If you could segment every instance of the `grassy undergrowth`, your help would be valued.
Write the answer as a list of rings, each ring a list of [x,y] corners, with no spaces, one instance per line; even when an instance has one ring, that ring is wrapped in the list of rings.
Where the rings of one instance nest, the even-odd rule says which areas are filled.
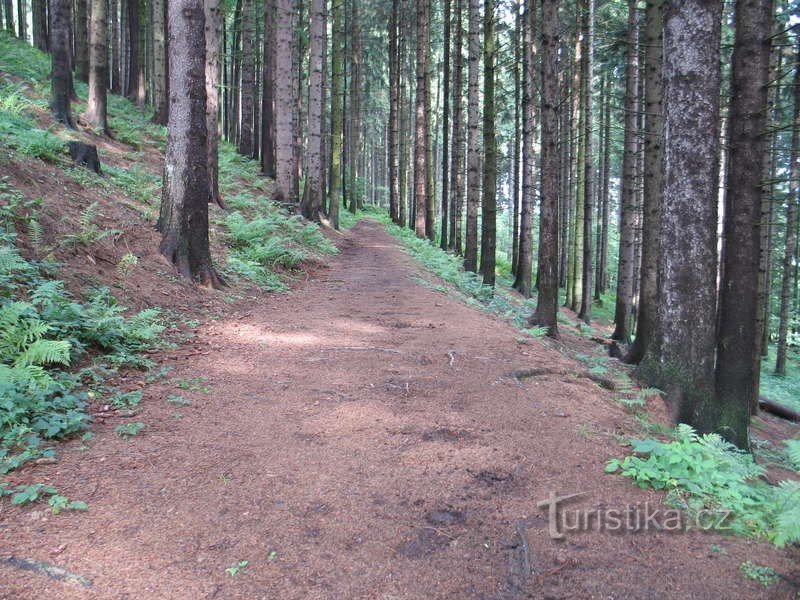
[[[91,289],[82,301],[74,297],[57,277],[58,264],[33,262],[22,257],[14,244],[17,224],[24,219],[17,210],[22,202],[22,195],[4,185],[0,190],[0,364],[0,473],[6,473],[39,456],[51,457],[55,453],[46,444],[85,431],[89,420],[86,412],[87,386],[124,366],[147,366],[148,362],[141,357],[141,351],[158,344],[164,329],[158,309],[148,309],[128,317],[122,316],[125,311],[106,288]]]
[[[258,164],[239,155],[233,146],[223,142],[220,146],[220,189],[228,209],[223,217],[217,220],[227,231],[226,242],[228,249],[225,268],[228,275],[248,279],[265,291],[283,291],[287,289],[286,282],[304,261],[336,253],[336,248],[322,233],[316,224],[307,222],[297,215],[292,215],[268,199],[267,180],[261,175]]]
[[[621,474],[632,479],[640,487],[667,491],[665,502],[670,506],[683,509],[691,516],[704,514],[727,515],[724,519],[708,520],[719,531],[767,539],[780,547],[800,541],[800,481],[785,480],[774,486],[764,480],[765,468],[755,462],[752,455],[739,450],[716,434],[698,435],[689,425],[679,424],[668,441],[649,439],[632,441],[634,454],[623,459],[611,459],[606,468],[607,472]]]

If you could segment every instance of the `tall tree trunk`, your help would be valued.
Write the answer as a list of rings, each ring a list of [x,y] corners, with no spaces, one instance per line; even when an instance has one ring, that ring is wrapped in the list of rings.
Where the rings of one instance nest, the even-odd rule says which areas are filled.
[[[141,0],[126,0],[127,49],[126,74],[124,93],[131,101],[142,104],[143,100],[139,94],[140,90],[139,83],[140,71],[142,70],[140,46],[140,4]]]
[[[349,176],[348,187],[350,199],[349,208],[351,213],[355,214],[362,201],[362,195],[365,190],[361,189],[360,180],[362,174],[359,168],[359,163],[363,151],[362,144],[362,120],[361,115],[362,93],[362,57],[360,23],[359,11],[357,2],[353,2],[351,11],[350,30],[352,43],[351,58],[351,72],[352,84],[349,89],[351,100],[349,112],[351,118],[349,166],[348,172]]]
[[[558,191],[559,211],[559,286],[564,287],[566,292],[565,296],[571,294],[571,288],[568,284],[570,234],[571,198],[572,171],[571,166],[571,149],[572,145],[571,124],[571,109],[561,111],[558,127],[560,154],[559,185]],[[569,106],[570,87],[568,73],[562,73],[560,77],[560,99],[564,108]]]
[[[428,6],[426,1],[418,0],[416,4],[417,43],[416,48],[416,86],[414,148],[414,177],[415,231],[417,236],[423,239],[426,235],[427,206],[429,201],[427,180],[428,166],[427,146],[426,141],[428,131],[426,87],[429,48],[428,43]]]
[[[251,0],[242,0],[241,9],[241,42],[242,46],[241,59],[241,88],[240,100],[241,120],[238,149],[240,154],[250,157],[254,155],[254,111],[256,90],[255,85],[255,55],[257,38],[255,28],[255,2]]]
[[[497,145],[495,129],[495,62],[496,42],[494,30],[494,0],[485,0],[484,9],[484,92],[483,115],[483,139],[484,153],[482,199],[482,224],[480,270],[483,276],[483,284],[495,286],[496,230],[496,191],[497,169]]]
[[[389,88],[390,93],[388,138],[389,202],[389,212],[391,220],[396,224],[400,224],[399,215],[400,191],[399,158],[399,103],[400,97],[398,31],[399,7],[400,0],[392,0],[391,13],[389,24],[388,46],[389,62]]]
[[[86,111],[83,119],[96,131],[108,134],[107,112],[107,62],[108,46],[106,0],[92,0],[89,48],[89,85]]]
[[[698,0],[674,0],[666,5],[664,24],[663,100],[664,104],[664,189],[660,228],[661,246],[659,257],[660,297],[657,334],[649,346],[638,371],[645,380],[665,391],[676,421],[690,424],[702,433],[715,430],[718,424],[714,404],[714,364],[716,341],[717,218],[720,72],[719,50],[720,46],[721,3]]]
[[[797,248],[796,244],[798,220],[798,181],[800,181],[800,68],[795,68],[795,76],[793,84],[794,105],[790,163],[790,176],[789,191],[787,199],[785,243],[782,270],[782,276],[779,319],[779,326],[775,372],[779,375],[786,375],[787,346],[789,329],[790,311],[793,293],[796,283],[795,271],[794,266],[797,261]],[[798,41],[796,56],[796,61],[800,61],[800,41]]]
[[[18,37],[23,40],[27,41],[27,9],[26,0],[17,0],[18,28]]]
[[[332,0],[332,61],[331,95],[332,107],[331,111],[332,129],[331,160],[331,173],[329,199],[329,217],[332,227],[339,229],[339,209],[342,199],[342,158],[344,103],[344,32],[344,0]]]
[[[5,21],[5,29],[11,33],[12,35],[16,34],[16,29],[14,21],[13,6],[13,0],[3,0],[3,5]],[[52,11],[55,12],[55,9]]]
[[[275,104],[276,108],[276,185],[274,200],[287,204],[294,204],[297,200],[294,195],[295,183],[295,164],[293,114],[294,108],[293,84],[296,73],[294,67],[292,49],[294,33],[294,0],[277,0],[277,6],[275,27],[276,33]]]
[[[51,50],[51,80],[52,96],[50,106],[52,112],[56,120],[63,123],[69,127],[74,129],[74,123],[71,111],[72,74],[70,64],[71,12],[72,0],[51,0],[50,46]]]
[[[436,102],[434,106],[432,87],[434,64],[428,51],[427,66],[425,73],[425,140],[426,164],[427,168],[426,189],[425,234],[431,243],[435,243],[436,232],[435,228],[436,216],[436,170],[438,161],[436,159],[436,148],[438,140],[438,129],[436,125],[436,116],[439,112],[440,94],[440,85],[436,84]],[[431,40],[430,32],[431,6],[426,2],[426,19],[428,23],[425,34],[427,45],[430,46]],[[434,131],[436,131],[436,140],[434,140]]]
[[[169,104],[168,100],[167,55],[165,9],[167,0],[152,0],[152,11],[153,49],[153,96],[154,112],[153,121],[159,124],[166,125],[168,121]]]
[[[326,0],[311,0],[309,29],[310,37],[307,125],[308,132],[307,165],[303,197],[300,207],[302,215],[308,219],[319,221],[323,203],[325,189],[322,165],[322,141],[325,122],[323,108],[324,96],[323,63],[327,39],[326,12],[327,4]]]
[[[175,265],[180,274],[206,287],[220,287],[221,283],[212,265],[209,247],[208,222],[208,203],[210,196],[206,139],[206,90],[204,81],[206,46],[204,4],[199,0],[170,0],[168,12],[170,44],[170,111],[161,210],[158,227],[162,234],[160,252]]]
[[[446,250],[450,247],[449,236],[449,217],[448,213],[450,198],[450,180],[449,176],[450,162],[450,88],[451,68],[450,64],[451,58],[450,52],[451,44],[451,0],[444,0],[444,13],[443,18],[444,22],[443,79],[442,142],[442,156],[441,163],[442,167],[441,212],[441,233],[440,246],[442,250]]]
[[[542,46],[541,79],[542,83],[541,106],[542,129],[541,138],[541,175],[540,190],[541,198],[539,238],[538,295],[536,310],[531,323],[547,328],[549,337],[559,338],[557,321],[558,301],[558,176],[559,172],[558,137],[559,104],[558,83],[559,20],[558,16],[559,0],[542,0]]]
[[[400,5],[398,9],[398,40],[397,75],[399,88],[398,109],[398,136],[399,168],[398,226],[405,227],[409,224],[407,212],[409,188],[409,137],[408,133],[409,129],[410,97],[407,79],[409,71],[406,67],[407,63],[407,48],[410,35],[408,31],[409,27],[407,15],[407,3],[401,3],[397,0]]]
[[[586,48],[584,60],[585,81],[584,86],[584,166],[584,217],[582,225],[583,229],[583,260],[581,305],[578,317],[588,324],[591,316],[593,266],[592,261],[593,244],[592,242],[594,183],[593,123],[593,113],[592,108],[594,60],[593,55],[595,7],[595,0],[587,0],[585,10],[583,29],[586,40]]]
[[[608,118],[609,104],[607,97],[609,93],[609,78],[604,74],[601,79],[601,100],[600,147],[599,172],[597,186],[597,212],[598,218],[595,262],[596,266],[594,299],[596,303],[602,305],[602,295],[605,291],[606,250],[608,221],[608,165],[607,154],[610,130],[610,122]]]
[[[636,154],[637,96],[639,65],[638,56],[638,24],[636,0],[628,0],[628,22],[625,112],[624,153],[622,170],[621,211],[619,253],[615,315],[615,329],[611,338],[628,344],[630,337],[634,282],[634,259],[636,204]],[[677,4],[682,5],[683,0]]]
[[[512,141],[513,147],[510,153],[512,163],[509,175],[511,184],[511,216],[510,220],[511,232],[511,274],[517,277],[517,273],[520,247],[519,230],[521,183],[521,173],[520,169],[522,138],[521,124],[522,120],[522,89],[523,85],[521,72],[523,36],[523,30],[521,8],[521,0],[515,0],[513,4],[514,15],[513,54],[514,108],[514,128]]]
[[[463,0],[456,0],[455,11],[455,30],[453,54],[454,59],[452,97],[452,135],[453,143],[450,191],[450,205],[449,249],[459,256],[462,250],[462,228],[461,224],[462,218],[464,191],[464,167],[465,131],[463,124],[463,56],[462,52],[463,42]]]
[[[771,43],[770,38],[773,9],[773,0],[737,0],[735,12],[735,37],[732,61],[731,98],[729,128],[730,165],[726,201],[724,241],[726,246],[720,300],[720,317],[717,349],[715,414],[711,413],[717,432],[741,448],[749,447],[748,429],[753,403],[757,404],[760,366],[760,337],[757,326],[759,287],[760,230],[763,172],[752,167],[763,162],[763,156],[769,149],[766,143],[767,100]]]
[[[82,81],[88,81],[89,71],[89,50],[88,45],[89,39],[87,5],[87,0],[74,0],[75,19],[74,44],[74,58],[75,76]]]
[[[611,180],[611,101],[606,97],[606,117],[603,135],[603,189],[601,193],[601,201],[603,204],[603,213],[602,217],[603,227],[603,244],[600,250],[600,268],[598,269],[600,280],[600,291],[603,295],[608,289],[608,225],[610,209],[610,203],[608,194],[609,190],[609,184]]]
[[[626,362],[637,364],[642,360],[656,328],[655,322],[658,299],[657,274],[659,247],[659,216],[661,208],[663,188],[662,164],[663,160],[662,139],[663,120],[662,115],[662,60],[663,0],[647,0],[645,17],[645,58],[644,73],[645,103],[643,195],[643,215],[640,277],[635,340],[625,359]]]
[[[518,261],[514,287],[526,298],[531,296],[532,259],[533,253],[532,238],[534,195],[534,182],[535,160],[534,154],[535,134],[535,125],[536,43],[535,39],[536,23],[536,7],[535,0],[526,0],[524,9],[523,42],[523,83],[522,106],[522,187]]]
[[[261,146],[262,170],[267,177],[275,179],[276,175],[276,158],[275,141],[276,135],[275,102],[275,64],[276,34],[277,30],[275,21],[276,9],[276,0],[264,0],[264,20],[265,24],[262,75],[262,109]],[[332,0],[336,2],[344,2],[344,0]],[[335,225],[338,229],[338,219]]]
[[[32,16],[33,38],[33,43],[35,47],[44,52],[49,52],[48,10],[48,4],[47,0],[32,0]]]
[[[776,149],[778,134],[774,129],[780,118],[779,86],[772,86],[768,93],[768,108],[769,150],[764,154],[763,169],[764,184],[761,211],[761,252],[759,270],[759,276],[761,295],[759,299],[760,307],[758,329],[761,338],[760,353],[762,358],[768,356],[770,337],[770,326],[773,266],[773,248],[775,185],[777,169]],[[776,81],[781,71],[782,61],[782,52],[773,45],[770,61],[770,81]],[[753,415],[758,411],[757,403],[753,408]],[[773,21],[773,28],[778,28],[777,22]]]
[[[110,32],[111,57],[110,70],[110,90],[117,94],[121,94],[123,90],[121,71],[120,36],[121,38],[120,19],[120,0],[109,0],[110,24]]]
[[[480,172],[481,152],[479,146],[479,104],[480,100],[479,79],[480,42],[480,0],[469,0],[468,75],[468,126],[467,153],[467,201],[464,264],[465,271],[477,271],[478,213],[481,189]]]
[[[218,147],[219,140],[218,125],[219,97],[219,52],[221,29],[221,14],[219,0],[204,0],[205,12],[205,81],[206,91],[207,157],[208,166],[206,172],[209,180],[210,200],[224,208],[224,204],[220,194],[219,186]]]

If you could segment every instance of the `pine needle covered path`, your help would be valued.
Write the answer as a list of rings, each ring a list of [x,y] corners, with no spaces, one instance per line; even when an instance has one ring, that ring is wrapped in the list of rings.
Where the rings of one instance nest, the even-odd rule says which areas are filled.
[[[342,241],[340,254],[324,269],[289,294],[269,296],[201,328],[199,342],[209,349],[174,363],[174,377],[185,383],[180,402],[166,383],[152,383],[141,419],[148,425],[144,432],[124,441],[101,425],[88,451],[76,443],[63,449],[60,462],[35,468],[38,477],[55,481],[64,494],[88,501],[89,512],[57,515],[5,506],[0,514],[1,555],[53,564],[92,583],[86,587],[0,562],[0,597],[21,600],[37,598],[222,598],[226,599],[397,598],[791,598],[795,592],[788,577],[768,589],[742,577],[738,566],[753,555],[782,574],[798,573],[786,552],[717,534],[646,532],[624,534],[593,531],[568,534],[565,540],[550,539],[547,509],[536,506],[550,494],[586,493],[568,506],[585,509],[659,503],[660,495],[603,473],[605,460],[621,451],[613,435],[626,415],[594,381],[569,375],[575,363],[538,342],[518,344],[513,327],[418,282],[429,277],[375,221],[363,220]],[[547,366],[551,374],[520,380],[508,375],[516,370]]]

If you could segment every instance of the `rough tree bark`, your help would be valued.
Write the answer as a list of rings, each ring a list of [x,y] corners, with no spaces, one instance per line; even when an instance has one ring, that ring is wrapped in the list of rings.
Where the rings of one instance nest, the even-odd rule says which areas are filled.
[[[219,101],[219,54],[221,21],[220,0],[204,0],[205,14],[205,34],[206,38],[205,53],[206,120],[207,124],[207,175],[209,179],[210,195],[210,202],[214,202],[224,209],[224,204],[219,189],[218,147],[219,142],[218,123]]]
[[[153,86],[153,101],[154,109],[153,122],[164,125],[168,122],[169,105],[168,96],[167,53],[165,19],[166,0],[152,0],[153,61],[153,74],[152,78]]]
[[[265,25],[262,76],[261,156],[262,164],[262,170],[267,177],[275,179],[276,173],[275,139],[276,135],[275,125],[275,50],[276,26],[275,22],[276,6],[276,0],[264,0],[264,19]],[[335,0],[341,3],[345,0]]]
[[[586,37],[584,63],[584,162],[582,166],[584,174],[583,250],[583,268],[582,272],[581,301],[578,317],[588,324],[591,317],[593,265],[592,260],[593,245],[592,241],[594,186],[593,122],[592,99],[593,95],[594,47],[594,36],[595,0],[587,0],[586,10],[584,16],[583,32]]]
[[[629,344],[634,284],[634,259],[636,204],[636,152],[637,96],[639,65],[638,54],[638,24],[636,0],[628,0],[628,22],[625,112],[624,150],[622,172],[620,239],[615,312],[615,329],[611,338]]]
[[[48,10],[48,4],[47,0],[32,0],[32,14],[33,42],[35,47],[44,52],[49,52]]]
[[[275,93],[276,169],[276,186],[274,196],[275,201],[293,205],[297,200],[294,195],[295,183],[295,164],[293,116],[294,108],[293,82],[296,74],[293,62],[292,42],[294,34],[293,26],[294,0],[276,0],[275,27],[276,34],[275,45]]]
[[[213,268],[209,248],[208,225],[208,205],[210,194],[207,157],[205,65],[206,45],[204,5],[201,0],[170,0],[168,10],[170,54],[170,111],[161,208],[158,228],[162,235],[160,250],[175,266],[182,275],[206,287],[221,287],[221,282]]]
[[[763,171],[752,166],[762,164],[763,154],[769,150],[766,141],[768,80],[771,45],[770,38],[773,9],[773,0],[737,0],[735,7],[735,36],[732,63],[731,96],[729,130],[729,167],[724,230],[725,253],[720,298],[716,372],[716,400],[711,417],[715,423],[715,430],[737,446],[744,448],[749,446],[748,431],[752,405],[758,402],[758,385],[760,368],[759,333],[757,329],[757,318],[759,307],[759,271],[762,186]]]
[[[482,224],[480,267],[484,285],[495,286],[496,236],[496,197],[497,165],[497,145],[495,127],[495,56],[496,50],[494,6],[494,0],[485,0],[483,22],[484,36],[483,53],[484,61],[483,142],[484,152],[482,198],[481,208]]]
[[[13,35],[16,33],[13,10],[13,0],[3,0],[3,4],[5,21],[5,29]],[[53,11],[55,14],[55,9]]]
[[[343,136],[344,98],[344,0],[332,0],[332,48],[331,100],[332,104],[331,113],[332,130],[331,153],[331,168],[329,198],[329,217],[332,228],[339,229],[339,210],[342,199],[342,158]]]
[[[535,125],[536,43],[535,39],[536,23],[536,9],[535,0],[526,0],[524,9],[523,38],[523,53],[522,136],[522,188],[520,214],[519,250],[514,288],[527,298],[531,296],[532,260],[533,253],[532,238],[534,195],[534,181],[535,159],[534,153],[535,135]]]
[[[468,26],[469,30],[468,45],[468,109],[467,170],[466,228],[465,237],[464,269],[473,272],[477,271],[478,233],[477,227],[481,185],[480,176],[481,151],[479,147],[479,104],[480,100],[479,79],[480,37],[480,0],[469,0],[469,13]]]
[[[796,234],[798,218],[798,192],[800,176],[800,68],[796,68],[793,85],[794,107],[790,162],[790,180],[786,214],[786,231],[784,253],[782,264],[782,276],[779,319],[779,326],[775,372],[779,375],[786,375],[787,348],[790,314],[793,292],[796,286],[795,267],[797,256]],[[796,60],[800,60],[800,41],[798,41]]]
[[[89,38],[87,4],[87,0],[74,0],[74,68],[75,76],[82,81],[88,81],[89,73]]]
[[[450,208],[449,213],[450,221],[448,247],[457,255],[461,254],[463,200],[464,196],[464,168],[465,130],[463,124],[463,57],[462,53],[463,41],[463,0],[456,0],[455,9],[455,30],[453,52],[454,59],[452,97],[452,135],[453,143],[450,190]]]
[[[307,128],[308,132],[307,167],[303,197],[300,206],[301,214],[309,220],[319,221],[323,204],[325,185],[323,177],[322,158],[323,133],[325,122],[323,109],[324,95],[323,64],[325,49],[327,43],[326,26],[326,0],[311,0],[310,9],[310,47],[309,62]]]
[[[392,221],[400,226],[399,213],[400,191],[399,160],[399,100],[400,86],[398,36],[399,0],[393,0],[390,15],[388,40],[389,66],[389,89],[390,93],[388,137],[389,203],[389,214]]]
[[[658,300],[657,273],[659,246],[659,217],[663,194],[662,151],[662,58],[663,0],[647,0],[645,16],[645,38],[646,42],[644,71],[645,105],[643,197],[643,214],[639,300],[637,310],[636,333],[634,342],[624,360],[629,363],[638,364],[645,354],[656,327],[654,322]]]
[[[253,156],[255,150],[254,139],[254,113],[256,88],[255,87],[255,56],[257,39],[256,32],[255,3],[251,0],[242,0],[241,9],[241,42],[242,46],[241,57],[240,129],[238,149],[240,154],[247,156]]]
[[[450,166],[450,89],[451,67],[450,63],[451,57],[450,53],[451,39],[451,0],[444,0],[444,18],[443,83],[442,137],[442,172],[441,179],[442,183],[441,196],[441,227],[440,246],[442,250],[447,250],[449,246],[449,217],[448,212],[449,208],[450,192],[449,188],[450,184],[449,174]]]
[[[359,180],[362,176],[360,162],[363,153],[362,124],[362,44],[358,3],[354,2],[351,8],[350,30],[351,44],[351,83],[349,94],[351,100],[348,112],[351,120],[350,134],[348,180],[347,187],[350,199],[348,207],[352,214],[356,213],[363,200],[362,196],[365,190],[361,189]]]
[[[139,84],[143,67],[141,59],[140,36],[140,0],[126,0],[126,20],[127,30],[126,75],[124,93],[130,100],[140,105],[145,101],[142,95],[143,90]]]
[[[558,131],[559,109],[558,78],[559,23],[558,12],[560,0],[542,0],[542,11],[541,112],[542,125],[541,142],[541,176],[540,189],[541,199],[539,241],[538,292],[537,307],[530,323],[547,328],[549,337],[559,338],[557,321],[558,301],[558,236],[559,232],[558,215],[558,180],[559,176]]]
[[[50,107],[55,119],[71,128],[75,127],[71,111],[72,72],[70,66],[71,12],[72,4],[71,0],[51,0],[50,47],[52,51],[51,56],[51,83],[52,95]]]
[[[674,0],[666,5],[664,16],[663,100],[664,104],[664,194],[661,213],[659,266],[660,298],[657,322],[660,326],[639,368],[639,374],[647,381],[665,392],[676,422],[688,423],[703,433],[717,428],[714,404],[714,366],[716,339],[717,218],[718,178],[721,3],[704,0]]]
[[[426,84],[429,52],[428,31],[428,2],[418,1],[416,5],[417,42],[416,47],[416,89],[414,135],[414,180],[415,232],[418,237],[422,238],[426,237],[427,206],[429,201],[427,184],[428,162],[426,138],[428,130],[427,97],[427,88]]]
[[[92,0],[89,48],[89,85],[86,111],[82,117],[96,132],[108,134],[107,109],[107,62],[108,46],[106,0]]]

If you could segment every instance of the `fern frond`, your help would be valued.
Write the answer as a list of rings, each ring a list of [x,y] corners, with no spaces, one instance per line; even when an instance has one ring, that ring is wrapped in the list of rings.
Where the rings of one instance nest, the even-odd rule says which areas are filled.
[[[17,366],[26,366],[31,365],[38,366],[57,363],[56,364],[68,365],[70,361],[70,352],[71,346],[69,342],[64,340],[45,340],[39,339],[30,344],[16,359],[14,363]]]
[[[784,442],[787,448],[786,451],[787,456],[792,466],[796,471],[800,471],[800,440],[790,439]]]

